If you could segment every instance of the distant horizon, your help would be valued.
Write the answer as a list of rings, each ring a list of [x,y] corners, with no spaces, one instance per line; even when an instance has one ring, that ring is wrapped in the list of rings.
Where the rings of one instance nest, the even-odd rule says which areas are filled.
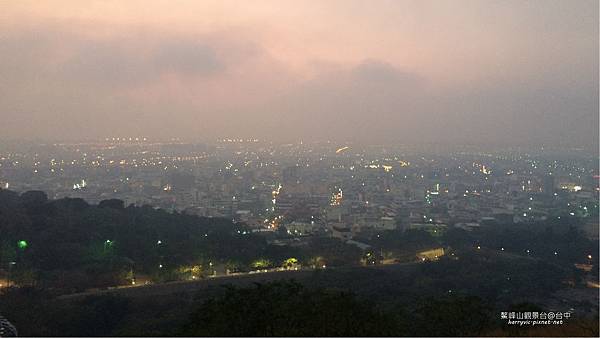
[[[330,144],[333,146],[342,146],[346,145],[358,147],[394,147],[427,148],[435,147],[444,148],[475,148],[495,150],[555,150],[566,151],[571,150],[589,152],[599,156],[598,151],[598,145],[554,144],[536,144],[500,143],[451,143],[439,141],[423,142],[419,143],[411,142],[365,142],[350,140],[325,140],[303,139],[278,140],[274,139],[221,137],[211,138],[183,138],[173,137],[155,138],[142,136],[136,141],[134,136],[131,140],[127,137],[120,140],[103,137],[98,138],[62,139],[35,139],[15,138],[9,139],[0,137],[0,146],[9,144],[12,145],[22,143],[34,145],[69,145],[102,143],[129,144],[177,143],[195,145],[234,144],[250,144],[254,143],[258,144],[285,145],[298,145],[302,144],[311,145],[319,145]]]
[[[232,136],[291,141],[305,139],[382,143],[503,144],[599,148],[599,1],[534,0],[530,1],[377,0],[287,1],[261,0],[249,2],[223,1],[87,1],[60,0],[45,2],[23,0],[0,2],[0,75],[0,116],[3,137],[18,139],[92,139],[143,134],[151,138],[212,139]]]

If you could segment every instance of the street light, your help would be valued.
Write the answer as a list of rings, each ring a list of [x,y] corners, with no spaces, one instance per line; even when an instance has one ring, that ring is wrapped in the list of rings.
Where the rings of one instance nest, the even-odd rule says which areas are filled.
[[[28,244],[25,240],[21,240],[17,242],[17,244],[19,248],[19,249],[24,250],[26,247],[27,249]]]
[[[108,250],[108,248],[112,247],[113,242],[112,241],[107,239],[108,240],[105,240],[103,244],[104,248],[104,254],[106,254]]]
[[[12,266],[16,265],[16,262],[14,261],[10,261],[12,262],[9,262],[8,272],[7,281],[7,288],[10,287],[11,276]]]

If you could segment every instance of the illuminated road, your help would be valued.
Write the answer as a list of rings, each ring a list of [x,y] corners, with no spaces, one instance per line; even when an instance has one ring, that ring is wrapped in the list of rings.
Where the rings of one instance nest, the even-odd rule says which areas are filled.
[[[329,267],[325,269],[310,269],[290,270],[272,269],[260,272],[231,274],[227,275],[219,275],[203,279],[141,285],[127,285],[111,287],[104,289],[94,289],[83,292],[59,296],[58,299],[75,299],[92,295],[98,295],[110,293],[117,293],[129,296],[165,295],[180,292],[191,292],[225,284],[247,285],[258,282],[262,283],[276,280],[287,279],[300,279],[310,277],[313,273],[323,272],[331,270],[342,271],[349,271],[359,269],[386,269],[419,264],[422,262],[408,262],[404,263],[398,263],[381,265],[363,266]]]

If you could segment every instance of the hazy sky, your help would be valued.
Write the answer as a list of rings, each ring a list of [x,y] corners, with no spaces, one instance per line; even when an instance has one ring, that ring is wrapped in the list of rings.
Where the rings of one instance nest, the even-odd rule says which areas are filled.
[[[0,2],[0,138],[32,138],[67,139],[142,136],[210,140],[216,137],[252,137],[284,141],[318,139],[409,143],[422,142],[575,145],[598,146],[598,12],[598,0],[582,1],[401,0],[229,1],[128,0],[124,1],[5,1]]]

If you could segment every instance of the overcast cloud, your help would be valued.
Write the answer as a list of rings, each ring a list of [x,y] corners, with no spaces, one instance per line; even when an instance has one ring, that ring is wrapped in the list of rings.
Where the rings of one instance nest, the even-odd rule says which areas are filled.
[[[5,1],[0,3],[0,114],[3,138],[87,139],[120,136],[177,137],[193,140],[211,140],[218,137],[250,137],[285,141],[317,139],[324,140],[414,143],[418,142],[568,145],[598,147],[598,1],[384,1],[131,1]]]

